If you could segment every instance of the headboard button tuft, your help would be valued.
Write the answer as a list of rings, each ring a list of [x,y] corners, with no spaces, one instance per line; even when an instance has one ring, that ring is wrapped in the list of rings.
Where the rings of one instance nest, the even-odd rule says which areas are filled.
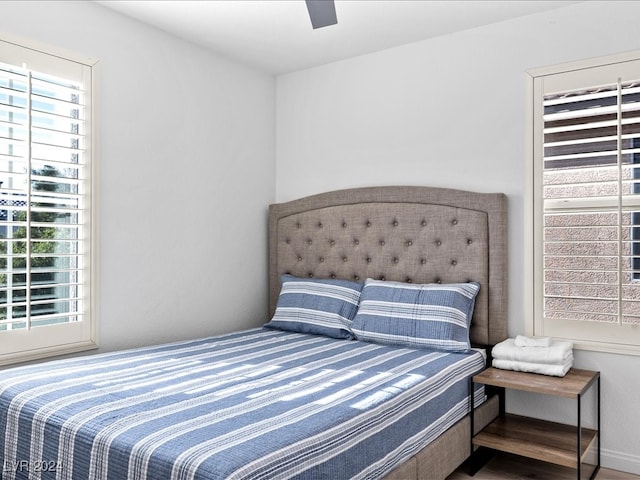
[[[359,281],[360,279],[360,277],[358,275],[354,275],[354,280]]]
[[[281,285],[278,276],[285,272],[308,279],[331,278],[352,280],[359,276],[362,283],[368,278],[417,284],[474,281],[483,285],[475,304],[473,341],[477,344],[492,344],[504,338],[506,292],[503,273],[508,265],[504,245],[506,197],[481,195],[466,192],[462,195],[457,191],[453,197],[444,189],[383,187],[384,189],[355,189],[347,194],[331,192],[311,201],[277,204],[269,207],[269,262],[269,292],[270,310],[275,310]],[[483,261],[469,261],[469,256]]]

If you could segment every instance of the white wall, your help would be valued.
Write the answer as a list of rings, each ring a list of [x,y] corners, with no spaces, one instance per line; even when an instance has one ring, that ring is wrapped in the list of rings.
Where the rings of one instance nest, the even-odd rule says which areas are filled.
[[[208,335],[263,324],[267,319],[266,227],[267,205],[274,200],[275,122],[275,81],[272,76],[252,70],[125,17],[92,2],[0,2],[0,31],[25,37],[100,59],[99,127],[100,187],[100,351]],[[245,284],[239,289],[236,280],[241,279]]]
[[[640,49],[637,20],[640,16],[640,2],[605,2],[591,1],[547,13],[537,14],[278,77],[277,85],[276,200],[283,201],[332,189],[385,184],[417,184],[506,193],[509,198],[509,240],[510,256],[509,279],[509,334],[524,333],[524,284],[522,276],[525,256],[532,253],[524,250],[524,224],[526,92],[526,69],[608,54]],[[638,409],[640,357],[578,351],[575,366],[602,371],[603,465],[640,474],[640,413]],[[572,406],[531,395],[508,395],[508,410],[545,417],[562,416],[574,420]]]

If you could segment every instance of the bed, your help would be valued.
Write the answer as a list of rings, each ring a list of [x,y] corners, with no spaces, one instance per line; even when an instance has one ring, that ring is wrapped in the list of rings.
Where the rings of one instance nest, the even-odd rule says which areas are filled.
[[[445,478],[471,454],[469,408],[472,394],[476,405],[475,428],[480,428],[497,414],[496,399],[486,399],[481,386],[472,391],[469,377],[483,368],[489,347],[506,338],[506,196],[439,188],[390,186],[335,191],[269,206],[269,321],[264,327],[208,338],[31,365],[0,372],[0,451],[5,479],[90,479],[355,478],[420,479]],[[417,299],[438,315],[431,323],[419,322],[407,299]]]

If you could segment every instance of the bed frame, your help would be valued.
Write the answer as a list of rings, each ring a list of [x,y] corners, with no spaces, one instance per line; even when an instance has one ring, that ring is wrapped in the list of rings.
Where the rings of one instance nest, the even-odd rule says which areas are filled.
[[[274,313],[280,289],[279,276],[286,273],[301,277],[336,278],[363,281],[367,278],[420,283],[447,283],[477,281],[481,287],[475,306],[470,334],[473,345],[489,348],[507,337],[507,199],[503,193],[478,193],[459,190],[417,186],[386,186],[342,190],[320,194],[269,206],[269,297],[270,317]],[[435,441],[387,475],[386,479],[426,479],[445,478],[471,455],[470,420],[468,415],[445,432]],[[497,415],[497,400],[492,398],[476,410],[474,426],[479,430]]]

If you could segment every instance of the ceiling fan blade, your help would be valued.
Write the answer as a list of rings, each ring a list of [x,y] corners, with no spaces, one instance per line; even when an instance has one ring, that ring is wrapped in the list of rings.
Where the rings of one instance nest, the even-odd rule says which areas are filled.
[[[334,0],[305,0],[313,28],[314,29],[320,28],[331,25],[337,24],[337,19]]]

